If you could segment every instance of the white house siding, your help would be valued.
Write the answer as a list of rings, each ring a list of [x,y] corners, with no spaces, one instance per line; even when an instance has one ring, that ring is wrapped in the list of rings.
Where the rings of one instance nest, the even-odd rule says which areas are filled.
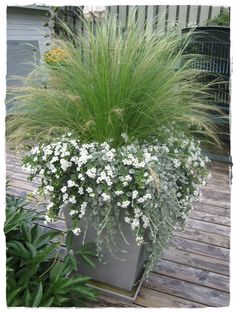
[[[39,44],[40,54],[44,53],[49,47],[45,44],[50,41],[48,37],[46,39],[44,35],[49,34],[49,28],[43,25],[48,21],[48,17],[46,16],[47,10],[18,8],[12,7],[8,7],[7,12],[7,40],[28,41],[33,41],[37,40]]]
[[[22,79],[16,77],[26,77],[35,68],[35,64],[39,64],[43,59],[43,53],[50,48],[46,44],[50,41],[50,37],[45,37],[46,34],[50,35],[48,26],[43,25],[48,21],[48,17],[46,16],[47,10],[45,9],[38,9],[8,7],[7,12],[7,83],[6,106],[7,114],[10,114],[15,105],[19,105],[19,101],[15,101],[8,91],[14,86],[21,85]]]

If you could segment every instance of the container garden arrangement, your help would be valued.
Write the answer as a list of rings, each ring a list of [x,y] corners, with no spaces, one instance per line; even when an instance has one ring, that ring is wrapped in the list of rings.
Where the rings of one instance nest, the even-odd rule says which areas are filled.
[[[83,267],[80,272],[85,273],[95,279],[129,291],[142,274],[146,277],[159,258],[174,228],[182,227],[192,207],[192,202],[200,197],[199,187],[204,183],[207,176],[206,164],[208,160],[201,151],[201,144],[219,143],[214,122],[209,116],[209,112],[216,111],[215,107],[208,105],[210,84],[206,85],[200,82],[198,78],[205,73],[205,70],[193,68],[192,64],[198,60],[199,55],[188,55],[184,53],[189,43],[190,38],[189,34],[179,36],[173,32],[162,35],[147,29],[140,31],[135,19],[135,11],[125,30],[117,21],[108,15],[95,26],[85,22],[83,32],[72,33],[65,27],[69,39],[56,39],[53,46],[65,52],[66,58],[54,64],[44,64],[29,77],[21,91],[21,107],[16,108],[15,113],[9,120],[7,126],[7,135],[10,143],[23,147],[29,146],[32,150],[23,158],[23,166],[30,175],[29,180],[39,175],[42,183],[35,194],[46,197],[48,201],[45,222],[56,222],[61,214],[65,214],[68,226],[74,233],[74,251],[82,244],[93,239],[96,243],[99,262],[95,268]],[[44,89],[38,81],[47,76],[47,85]]]

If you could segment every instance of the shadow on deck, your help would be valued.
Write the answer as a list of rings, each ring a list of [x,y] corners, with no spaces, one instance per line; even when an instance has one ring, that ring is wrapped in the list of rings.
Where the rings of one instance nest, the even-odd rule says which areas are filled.
[[[216,162],[212,162],[209,168],[212,175],[207,184],[202,190],[203,195],[199,203],[194,204],[194,208],[187,222],[185,230],[181,232],[175,231],[173,237],[159,262],[153,270],[148,281],[144,282],[142,286],[139,294],[134,304],[130,304],[102,295],[97,303],[93,304],[93,307],[204,307],[220,307],[229,305],[229,265],[230,231],[230,167],[226,164]],[[27,176],[21,169],[19,158],[8,153],[6,161],[7,171],[7,176],[10,180],[10,186],[7,193],[17,196],[25,197],[27,193],[32,192],[38,184],[26,181]],[[62,229],[64,221],[60,220],[54,227]]]

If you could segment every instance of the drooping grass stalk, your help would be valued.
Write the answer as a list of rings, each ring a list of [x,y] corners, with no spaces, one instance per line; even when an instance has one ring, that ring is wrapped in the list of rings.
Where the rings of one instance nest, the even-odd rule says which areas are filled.
[[[9,140],[16,144],[29,141],[37,141],[71,131],[83,142],[113,140],[116,147],[123,143],[121,135],[125,131],[130,138],[147,138],[157,137],[164,140],[165,136],[160,127],[174,121],[178,127],[187,133],[191,132],[201,136],[202,140],[209,142],[219,142],[216,133],[216,126],[211,114],[220,112],[210,104],[211,98],[209,91],[214,82],[207,84],[201,83],[199,78],[204,74],[204,70],[193,68],[193,64],[199,60],[199,55],[187,55],[183,53],[191,42],[190,33],[180,36],[173,32],[163,35],[157,32],[150,32],[149,28],[141,32],[134,18],[129,19],[128,27],[124,30],[112,16],[107,15],[103,20],[96,25],[96,29],[88,22],[84,24],[84,32],[80,31],[73,33],[64,25],[70,39],[65,40],[56,39],[52,45],[63,50],[66,56],[65,61],[52,66],[48,64],[44,64],[34,71],[24,82],[23,86],[15,90],[18,95],[14,100],[19,102],[9,119],[7,123],[7,133]],[[41,81],[46,78],[46,86]]]

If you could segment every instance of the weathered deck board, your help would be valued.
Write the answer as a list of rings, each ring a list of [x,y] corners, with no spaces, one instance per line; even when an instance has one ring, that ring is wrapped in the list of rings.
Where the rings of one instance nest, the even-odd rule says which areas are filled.
[[[143,283],[139,295],[134,304],[127,303],[107,296],[101,295],[98,301],[90,304],[90,307],[187,307],[189,308],[209,306],[216,307],[229,305],[229,257],[230,235],[230,180],[231,172],[229,167],[225,164],[217,162],[212,162],[209,167],[212,177],[209,182],[202,190],[203,196],[200,202],[194,204],[194,208],[190,216],[187,221],[187,225],[183,231],[174,231],[173,236],[159,263],[155,267],[148,280]],[[40,180],[27,181],[27,174],[23,172],[21,168],[19,155],[8,154],[6,159],[7,175],[10,179],[11,185],[7,190],[12,195],[24,197],[35,189]],[[52,228],[60,230],[65,230],[65,224],[63,215],[56,224],[41,225],[46,228]],[[45,210],[45,206],[41,205],[36,207],[33,202],[26,208],[41,211]],[[64,249],[62,241],[62,254]]]
[[[217,246],[229,248],[230,246],[230,241],[229,237],[222,236],[217,234],[214,234],[206,232],[193,229],[186,227],[184,231],[175,231],[174,234],[175,236],[189,239],[208,244]]]
[[[193,211],[191,214],[191,219],[200,220],[205,222],[209,222],[212,223],[226,226],[230,226],[230,218],[227,216],[222,216],[214,214],[211,214],[207,212],[197,211],[198,210],[193,210]]]
[[[197,253],[202,255],[206,255],[213,258],[222,260],[229,261],[229,249],[203,243],[188,239],[178,237],[174,236],[171,241],[169,245],[176,248],[176,249],[193,252],[193,253]]]
[[[156,266],[153,271],[160,274],[178,279],[184,280],[192,283],[213,288],[218,290],[229,291],[229,277],[215,273],[209,272],[202,269],[193,268],[193,267],[175,263],[175,262],[163,260],[160,260]]]
[[[227,236],[230,234],[230,229],[228,226],[224,226],[224,225],[207,222],[193,219],[189,218],[187,221],[187,226],[193,229],[200,230],[211,233],[220,235]]]
[[[149,307],[158,308],[163,307],[184,308],[196,308],[205,307],[205,305],[195,302],[178,297],[158,291],[150,289],[151,288],[142,287],[139,294],[138,299],[137,297],[136,304],[137,304],[144,307]]]
[[[194,212],[206,212],[215,216],[231,217],[230,216],[230,209],[223,207],[219,207],[210,205],[203,203],[195,203],[194,206]]]
[[[179,279],[174,278],[155,273],[151,273],[148,281],[144,283],[144,286],[156,290],[178,297],[210,306],[215,307],[224,305],[226,307],[229,303],[229,296],[227,292],[221,291],[211,288],[203,286]]]
[[[166,250],[165,251],[162,256],[162,259],[171,261],[175,261],[175,263],[178,263],[186,265],[186,267],[189,266],[206,270],[206,271],[218,273],[224,275],[229,276],[229,262],[227,261],[214,258],[204,255],[187,251],[181,250],[176,249],[176,248],[171,247]]]

